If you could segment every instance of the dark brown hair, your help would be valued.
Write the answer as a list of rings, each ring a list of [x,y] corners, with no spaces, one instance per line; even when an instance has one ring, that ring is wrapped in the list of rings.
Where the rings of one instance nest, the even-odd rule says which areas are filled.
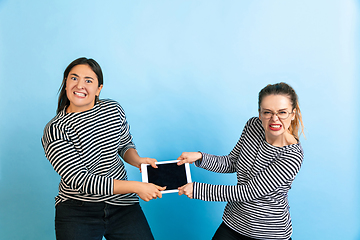
[[[61,85],[59,89],[59,95],[57,113],[58,113],[68,106],[69,106],[70,102],[66,94],[66,83],[68,75],[72,68],[78,65],[88,65],[97,76],[98,80],[98,84],[99,88],[103,83],[103,76],[102,71],[100,65],[94,60],[83,57],[75,60],[68,65],[64,72],[63,80]],[[98,96],[95,97],[95,102],[98,101]]]
[[[301,113],[298,100],[298,97],[294,89],[289,85],[283,82],[279,83],[273,84],[270,84],[265,87],[259,92],[258,105],[258,110],[260,113],[260,108],[263,98],[269,95],[283,95],[289,97],[290,100],[292,105],[292,112],[295,108],[295,117],[291,124],[289,128],[290,133],[298,140],[301,133],[305,136],[304,131],[304,127]]]

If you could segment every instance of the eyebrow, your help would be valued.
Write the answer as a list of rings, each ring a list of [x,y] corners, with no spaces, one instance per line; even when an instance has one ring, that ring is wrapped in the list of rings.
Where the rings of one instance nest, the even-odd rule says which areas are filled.
[[[287,110],[288,110],[288,108],[281,108],[283,109],[279,109],[276,111]],[[273,110],[267,109],[266,108],[262,110],[267,110],[271,111]]]
[[[79,77],[76,73],[72,73],[69,75],[75,75],[73,76]],[[85,79],[90,79],[95,80],[91,77],[85,77]]]

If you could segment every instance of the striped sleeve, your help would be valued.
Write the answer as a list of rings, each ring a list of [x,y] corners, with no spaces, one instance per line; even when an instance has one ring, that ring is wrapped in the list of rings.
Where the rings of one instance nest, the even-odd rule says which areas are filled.
[[[206,201],[224,201],[228,202],[241,201],[250,201],[259,198],[272,192],[282,185],[294,179],[300,168],[303,156],[301,151],[286,152],[278,159],[267,168],[245,184],[236,185],[234,186],[216,185],[194,182],[194,198]]]
[[[121,157],[123,158],[125,154],[125,153],[128,149],[132,148],[136,149],[136,147],[134,143],[133,142],[132,136],[130,132],[130,127],[126,119],[125,112],[122,107],[118,104],[117,103],[117,107],[120,115],[121,123],[120,122],[121,141],[121,148],[119,148],[118,152]]]
[[[236,159],[237,159],[236,155],[228,154],[230,155],[224,156],[216,156],[201,152],[203,160],[195,162],[196,166],[211,171],[221,173],[232,173],[236,172],[235,163]],[[206,161],[203,159],[207,159]]]
[[[72,142],[69,141],[65,133],[59,129],[53,124],[51,124],[46,127],[42,141],[46,156],[52,165],[55,171],[60,175],[63,182],[72,189],[81,193],[104,195],[113,195],[113,179],[97,175],[91,174],[82,162],[83,162],[82,158],[76,150]]]
[[[242,144],[244,138],[248,129],[249,121],[248,122],[244,128],[240,138],[235,146],[232,150],[229,155],[223,156],[217,156],[201,152],[202,154],[202,160],[199,160],[195,162],[196,166],[207,170],[210,171],[221,173],[232,173],[236,172],[236,162],[239,157],[240,151]]]

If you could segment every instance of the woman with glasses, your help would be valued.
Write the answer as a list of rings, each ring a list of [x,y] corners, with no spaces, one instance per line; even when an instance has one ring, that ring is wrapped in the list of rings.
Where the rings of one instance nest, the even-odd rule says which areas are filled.
[[[153,235],[139,203],[138,196],[145,201],[162,197],[161,191],[166,188],[152,184],[134,181],[128,181],[124,163],[120,157],[126,162],[140,169],[141,163],[147,163],[156,168],[155,159],[140,157],[135,148],[123,108],[116,101],[107,99],[98,99],[103,86],[103,74],[99,65],[94,59],[78,58],[69,64],[65,70],[59,97],[57,114],[45,127],[42,142],[45,154],[55,170],[60,176],[59,193],[56,198],[55,229],[57,240],[75,240],[102,239],[104,235],[106,239],[118,240],[123,239],[154,240]]]
[[[239,140],[231,152],[224,156],[217,156],[201,152],[184,152],[178,159],[180,165],[186,163],[193,163],[197,166],[207,170],[222,173],[237,173],[237,185],[214,185],[196,182],[187,184],[179,188],[179,195],[184,194],[190,198],[198,199],[206,201],[221,201],[228,202],[225,208],[221,224],[214,235],[212,240],[265,239],[281,239],[286,240],[291,239],[292,231],[292,225],[289,211],[288,192],[295,177],[300,169],[303,158],[303,151],[299,141],[299,133],[303,133],[303,125],[297,95],[291,86],[285,83],[280,83],[272,85],[268,85],[260,91],[258,102],[259,116],[249,119],[244,128]]]

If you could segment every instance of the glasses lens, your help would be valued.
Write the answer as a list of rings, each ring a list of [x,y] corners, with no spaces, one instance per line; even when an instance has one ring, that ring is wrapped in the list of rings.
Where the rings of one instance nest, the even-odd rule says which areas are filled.
[[[281,111],[277,114],[279,118],[284,119],[288,118],[289,114],[287,111]]]
[[[270,119],[272,115],[272,112],[268,111],[263,111],[261,114],[264,119]]]
[[[273,115],[277,115],[277,117],[284,120],[288,118],[290,114],[289,112],[285,111],[281,111],[277,113],[274,113],[270,111],[265,111],[261,112],[261,114],[264,119],[270,119]]]

